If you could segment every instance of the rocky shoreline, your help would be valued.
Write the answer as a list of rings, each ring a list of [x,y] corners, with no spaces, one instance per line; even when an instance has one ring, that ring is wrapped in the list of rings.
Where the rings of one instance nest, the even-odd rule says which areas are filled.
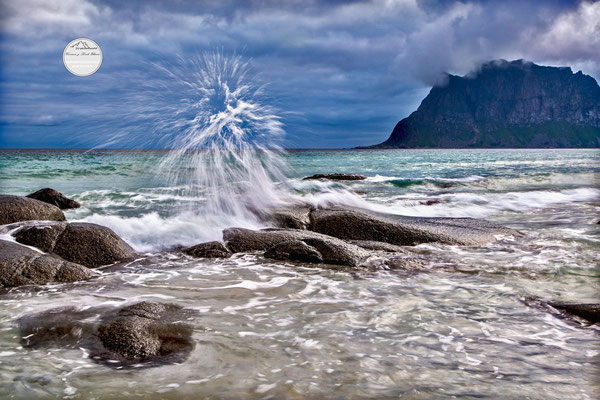
[[[176,250],[192,257],[211,258],[227,258],[236,253],[258,253],[269,259],[333,269],[391,269],[414,272],[427,270],[430,263],[424,255],[410,251],[411,247],[424,243],[461,246],[484,246],[502,236],[523,237],[520,232],[483,220],[468,218],[435,218],[411,217],[379,213],[368,210],[343,206],[316,208],[305,203],[265,212],[265,225],[272,227],[256,230],[233,227],[223,230],[223,241],[207,242]],[[80,204],[47,187],[28,196],[0,195],[0,224],[6,239],[0,239],[0,287],[8,288],[26,285],[41,285],[55,283],[69,283],[91,279],[99,275],[95,269],[130,261],[140,256],[134,249],[109,228],[91,223],[67,222],[62,209],[75,208]],[[24,347],[31,348],[58,345],[64,347],[87,347],[93,360],[113,367],[152,366],[183,361],[193,349],[192,328],[183,321],[194,317],[193,313],[173,304],[140,302],[116,309],[104,307],[86,310],[58,309],[22,317],[19,321]],[[525,303],[556,315],[569,318],[582,324],[599,323],[600,307],[596,304],[567,304],[539,299],[530,300]],[[93,315],[99,322],[89,323],[80,322]]]

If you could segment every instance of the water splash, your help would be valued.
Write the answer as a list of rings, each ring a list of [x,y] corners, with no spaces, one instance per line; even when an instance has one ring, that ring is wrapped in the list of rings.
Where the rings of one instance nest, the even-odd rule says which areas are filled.
[[[279,186],[285,179],[279,144],[284,134],[280,119],[271,107],[261,103],[263,87],[254,85],[249,66],[240,56],[227,57],[220,53],[206,53],[201,56],[184,61],[173,67],[156,66],[169,78],[170,84],[167,95],[177,98],[172,104],[169,116],[157,122],[155,131],[161,135],[161,140],[170,150],[159,164],[159,173],[169,174],[174,184],[185,184],[192,195],[205,200],[202,212],[207,215],[242,221],[255,218],[257,212],[281,203],[282,193]]]
[[[172,226],[164,229],[176,230],[184,225],[188,231],[190,224],[199,227],[189,233],[191,241],[220,239],[222,229],[233,226],[256,228],[265,226],[261,219],[267,209],[283,204],[289,198],[280,143],[284,136],[283,125],[275,110],[264,102],[264,86],[258,85],[248,62],[239,55],[227,56],[219,52],[208,52],[189,58],[179,58],[172,64],[152,63],[156,76],[145,83],[144,89],[129,96],[130,109],[134,110],[129,119],[135,122],[114,136],[108,144],[142,144],[146,147],[168,149],[155,162],[157,179],[161,186],[180,188],[177,196],[196,199],[196,201],[177,204],[175,212],[165,223]]]
[[[158,191],[174,200],[169,210],[147,214],[141,217],[128,217],[97,215],[86,217],[87,221],[106,225],[125,237],[140,251],[151,251],[175,245],[190,245],[209,240],[221,240],[223,229],[231,227],[261,228],[265,226],[270,209],[292,203],[305,202],[316,206],[337,203],[345,203],[366,206],[360,198],[346,190],[337,189],[315,182],[311,184],[319,186],[318,194],[299,195],[283,172],[286,168],[280,144],[284,136],[282,122],[273,108],[266,104],[263,86],[257,85],[248,62],[238,55],[227,56],[217,51],[183,59],[171,64],[157,63],[152,64],[155,75],[128,97],[126,125],[105,145],[167,149],[154,162]]]

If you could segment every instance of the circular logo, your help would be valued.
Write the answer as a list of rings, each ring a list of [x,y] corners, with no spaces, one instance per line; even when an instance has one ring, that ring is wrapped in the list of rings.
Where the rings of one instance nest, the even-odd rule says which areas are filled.
[[[102,62],[102,52],[98,44],[91,39],[83,38],[79,38],[70,42],[65,48],[63,52],[63,63],[68,71],[77,76],[88,76],[94,74],[99,68]]]

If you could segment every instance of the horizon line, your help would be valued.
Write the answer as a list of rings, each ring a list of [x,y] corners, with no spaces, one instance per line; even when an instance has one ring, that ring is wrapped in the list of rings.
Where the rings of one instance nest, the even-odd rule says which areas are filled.
[[[567,150],[588,149],[586,150],[600,149],[600,146],[596,147],[539,147],[535,148],[515,147],[463,147],[449,148],[427,147],[403,148],[381,147],[382,148],[367,146],[357,146],[359,147],[337,148],[288,148],[270,149],[277,151],[331,151],[354,150],[445,150]],[[104,152],[113,151],[159,151],[163,152],[180,150],[183,151],[201,151],[206,149],[190,149],[186,150],[161,148],[53,148],[0,148],[0,152],[5,151],[72,151],[87,152],[100,151]]]

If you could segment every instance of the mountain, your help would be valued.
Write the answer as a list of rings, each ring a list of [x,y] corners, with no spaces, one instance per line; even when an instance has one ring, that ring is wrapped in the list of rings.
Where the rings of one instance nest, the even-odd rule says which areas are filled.
[[[574,74],[569,67],[548,67],[521,60],[511,61],[500,60],[483,64],[480,69],[464,76],[447,75],[447,79],[443,85],[433,87],[416,111],[398,123],[387,141],[369,148],[498,148],[600,147],[600,87],[593,77],[584,74],[580,71]]]

